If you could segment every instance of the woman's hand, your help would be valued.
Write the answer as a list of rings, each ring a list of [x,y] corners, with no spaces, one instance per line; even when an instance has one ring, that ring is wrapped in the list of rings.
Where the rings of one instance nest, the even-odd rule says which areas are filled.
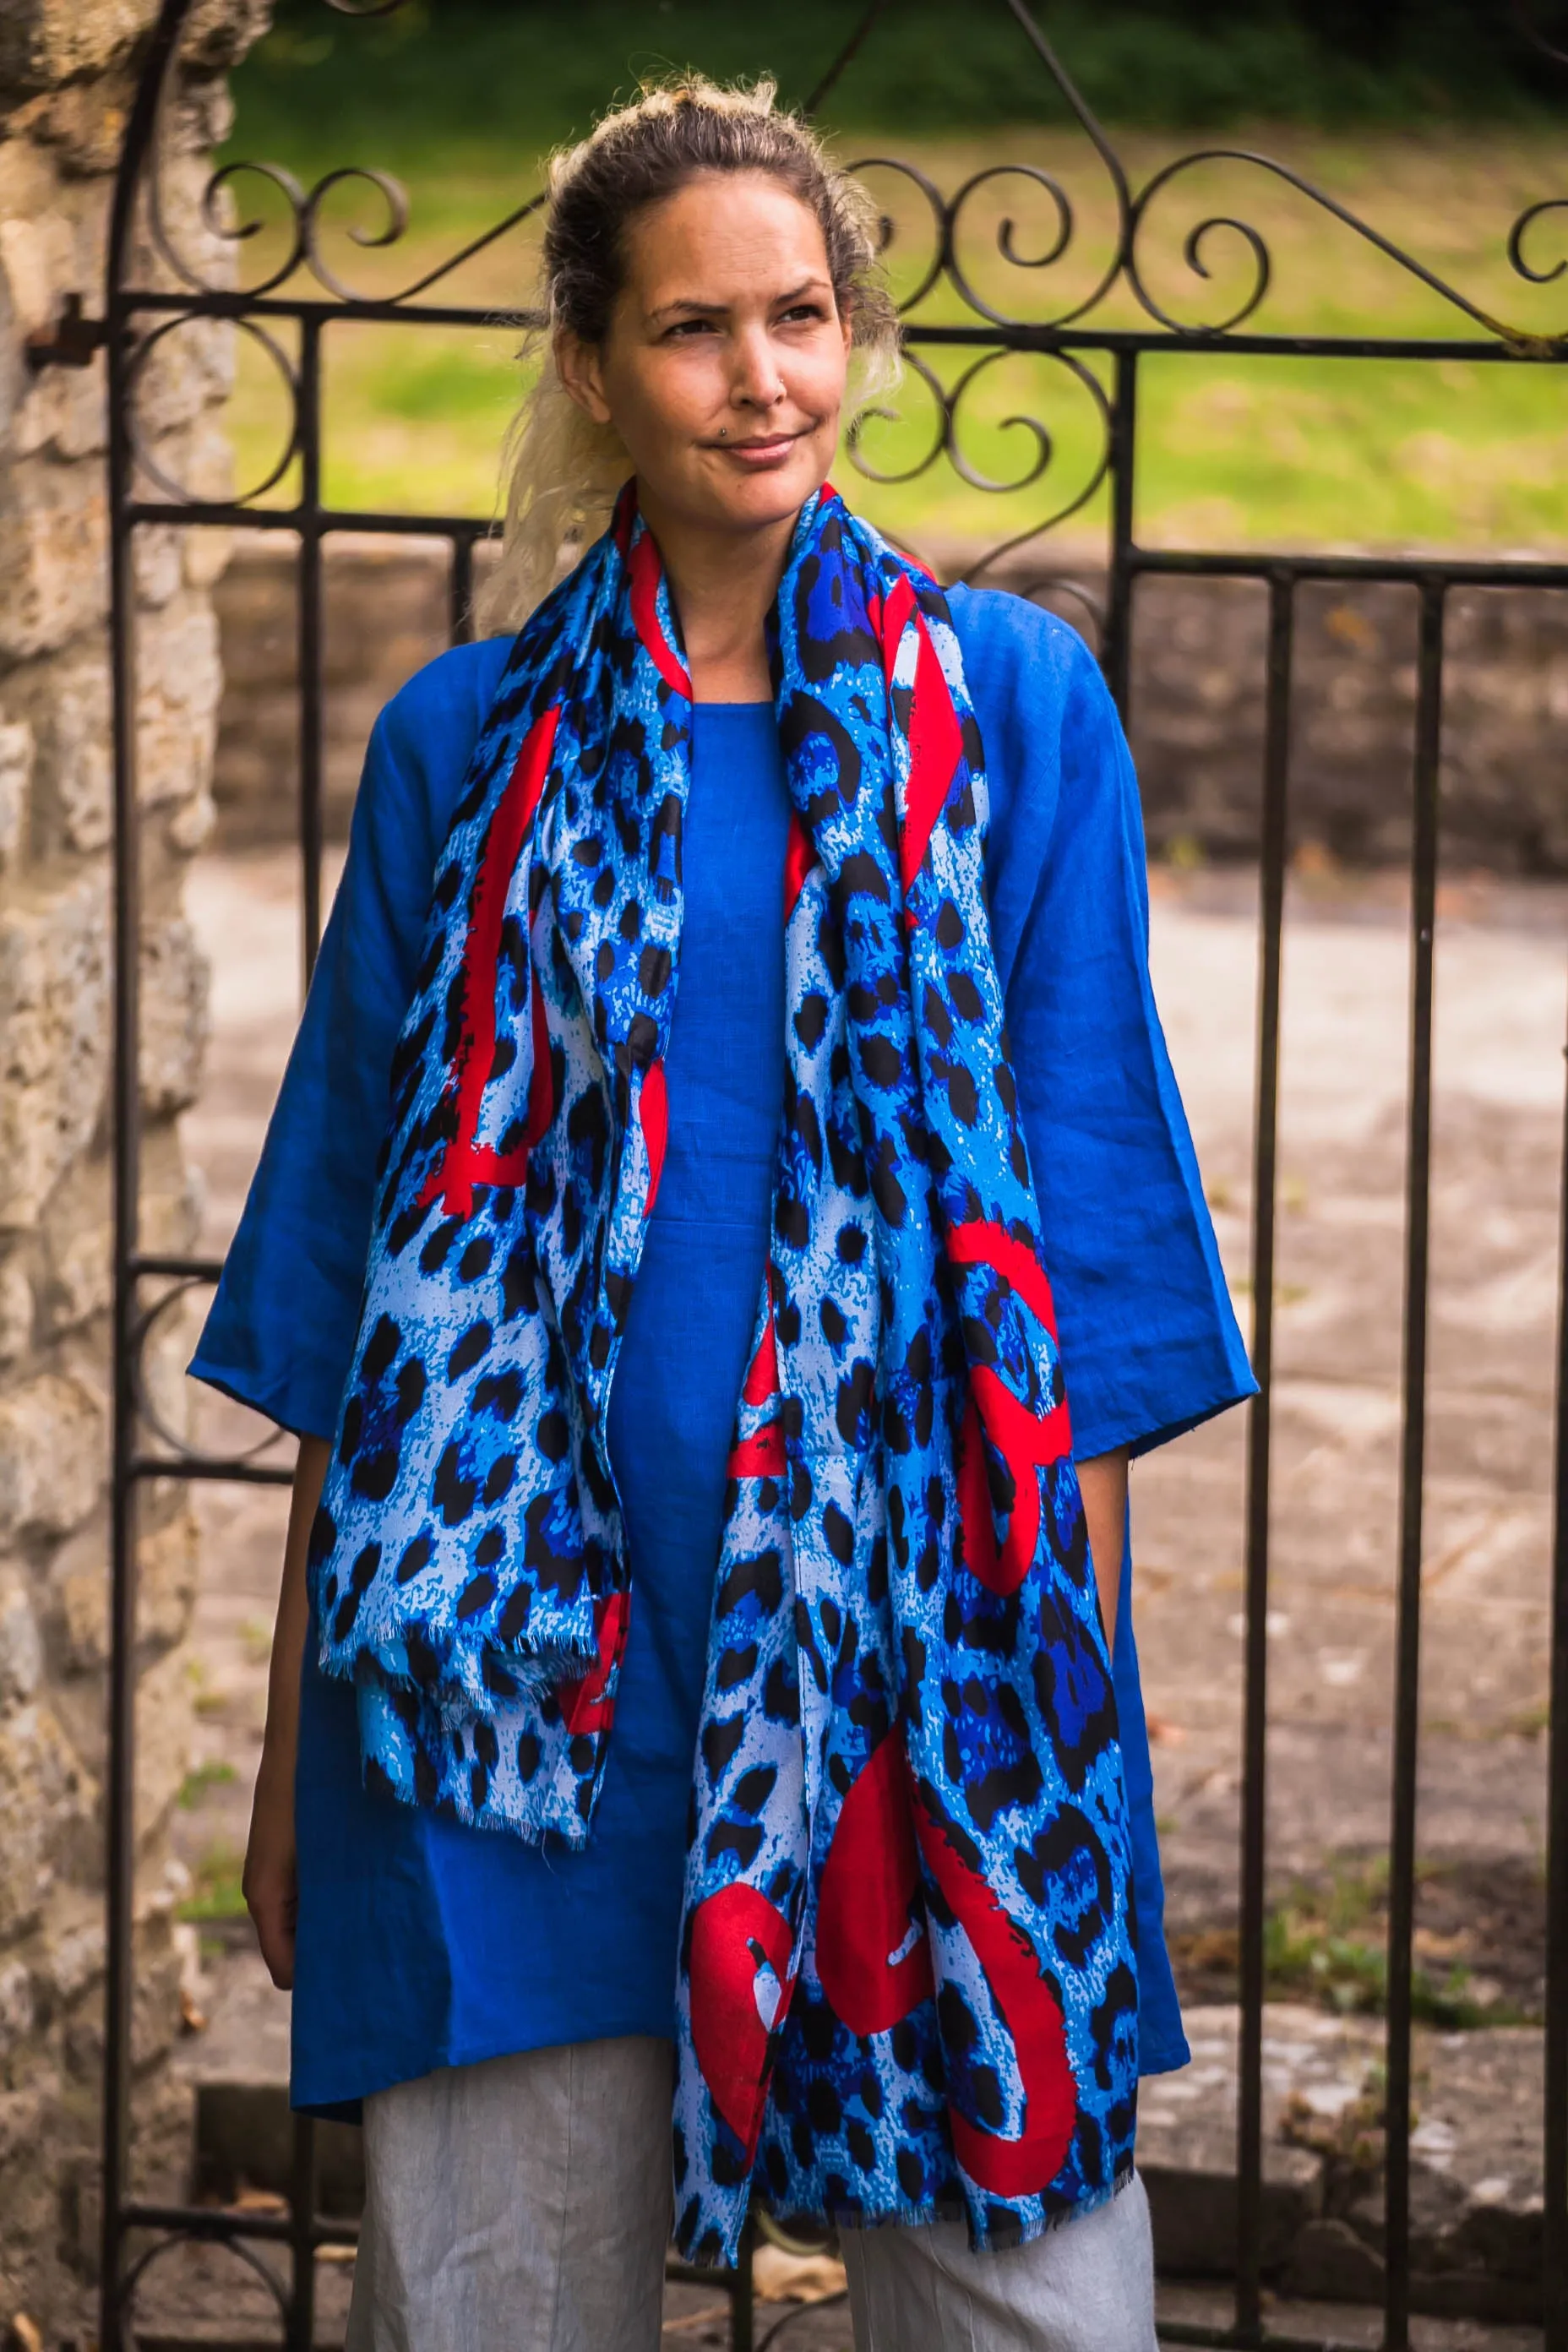
[[[270,1746],[265,1748],[256,1786],[242,1883],[245,1898],[272,1982],[282,1990],[292,1987],[298,1895],[294,1809],[294,1755],[284,1757]]]
[[[1108,1652],[1113,1651],[1121,1573],[1128,1494],[1128,1449],[1122,1448],[1077,1465],[1089,1543],[1096,1579]]]
[[[304,1434],[300,1441],[270,1665],[266,1731],[256,1788],[241,1886],[273,1984],[285,1990],[292,1986],[298,1894],[294,1808],[300,1678],[309,1618],[307,1559],[310,1531],[318,1507],[331,1451],[326,1439]]]

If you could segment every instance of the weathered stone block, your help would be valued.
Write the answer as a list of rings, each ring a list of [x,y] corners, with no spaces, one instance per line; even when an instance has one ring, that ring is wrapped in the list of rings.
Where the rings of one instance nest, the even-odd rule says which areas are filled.
[[[0,95],[54,89],[76,78],[105,70],[128,48],[157,12],[153,0],[11,0],[0,16]]]
[[[1292,2245],[1281,2282],[1285,2293],[1310,2298],[1373,2305],[1383,2301],[1385,2274],[1383,2260],[1346,2221],[1336,2218],[1321,2218],[1308,2223]]]
[[[204,590],[212,588],[223,575],[231,558],[234,534],[225,527],[208,526],[188,529],[181,533],[182,554],[186,584]]]
[[[144,609],[163,607],[178,592],[184,582],[182,541],[184,535],[177,526],[158,524],[145,527],[137,532],[133,544],[134,583],[139,604]]]
[[[16,328],[25,335],[47,329],[53,321],[59,286],[73,274],[74,249],[68,223],[56,212],[29,218],[14,212],[0,222],[0,287]]]
[[[144,935],[142,941],[140,1074],[142,1101],[150,1117],[166,1117],[186,1107],[197,1095],[207,1034],[208,967],[189,924],[178,918]]]
[[[102,620],[106,606],[107,578],[104,556],[106,524],[105,489],[97,467],[58,463],[44,455],[0,470],[0,654],[21,660],[57,646]]]
[[[26,837],[34,757],[34,741],[31,729],[23,721],[0,722],[0,875],[15,866]]]
[[[69,1874],[83,1864],[92,1837],[95,1792],[89,1779],[49,1708],[37,1702],[0,1719],[0,1818],[5,1822],[5,1837],[0,1847],[0,1945],[20,1934],[36,1921],[58,1874]]]
[[[45,856],[65,849],[92,853],[107,845],[110,835],[110,685],[106,648],[92,638],[52,658],[27,664],[5,682],[0,697],[11,719],[29,731],[32,747],[32,799],[34,829]]]
[[[0,1535],[61,1537],[79,1526],[92,1509],[103,1484],[107,1467],[107,1434],[102,1403],[77,1379],[47,1371],[0,1400]]]
[[[56,1550],[48,1570],[47,1613],[59,1672],[74,1675],[94,1672],[102,1667],[108,1654],[109,1576],[107,1528],[99,1517]]]
[[[37,2012],[31,1972],[25,1962],[18,1960],[0,1967],[0,2063],[4,2062],[34,2029]]]
[[[139,435],[149,443],[192,425],[207,405],[226,399],[232,387],[234,365],[233,328],[224,320],[201,318],[179,321],[153,345],[136,376],[133,397]]]
[[[176,1254],[193,1248],[199,1232],[205,1196],[205,1181],[200,1171],[185,1167],[182,1159],[177,1125],[173,1120],[152,1123],[143,1135],[142,1224],[143,1244],[150,1253]]]
[[[12,427],[12,445],[17,457],[47,454],[66,460],[101,456],[107,442],[107,373],[100,355],[83,369],[50,369],[21,383]]]
[[[0,1711],[31,1699],[37,1691],[43,1669],[42,1643],[31,1600],[28,1579],[16,1565],[0,1564]]]
[[[144,1843],[166,1820],[190,1769],[194,1718],[190,1653],[178,1647],[159,1659],[140,1679],[137,1698],[136,1828],[139,1843]]]
[[[105,877],[90,872],[48,898],[0,911],[0,1229],[34,1227],[55,1182],[90,1140],[102,1111],[109,1055],[109,929]]]
[[[271,20],[271,0],[198,0],[188,22],[184,54],[193,70],[214,76],[227,72],[268,28]]]
[[[35,1324],[35,1307],[33,1288],[22,1251],[14,1249],[0,1264],[0,1367],[14,1363],[32,1348]]]
[[[217,626],[206,600],[185,593],[144,623],[141,635],[142,656],[139,669],[138,791],[144,806],[185,800],[205,791],[215,741],[221,682]]]
[[[106,1968],[106,1940],[101,1918],[91,1917],[56,1933],[48,1939],[45,1956],[45,1981],[48,1999],[55,2008],[69,2006],[100,1983]]]
[[[180,1955],[173,1945],[166,1917],[156,1916],[139,1926],[135,1935],[131,2054],[133,2074],[142,2075],[167,2057],[179,2031]],[[79,2003],[67,2023],[63,2044],[68,2074],[89,2091],[96,2091],[101,2081],[104,2048],[104,2015],[101,2002],[96,1999]]]
[[[51,1337],[77,1328],[108,1308],[112,1289],[111,1228],[107,1216],[107,1183],[100,1181],[94,1188],[100,1195],[77,1223],[55,1214],[58,1188],[47,1213],[49,1243],[44,1299],[46,1327]],[[92,1166],[88,1172],[102,1180],[107,1170]]]
[[[1141,2157],[1139,2168],[1147,2189],[1158,2265],[1172,2275],[1232,2275],[1237,2261],[1237,2177],[1233,2162],[1205,2163],[1195,2150],[1166,2151]],[[1322,2206],[1323,2161],[1307,2150],[1273,2146],[1266,2148],[1260,2227],[1261,2261],[1268,2271],[1278,2267]]]
[[[39,127],[67,173],[85,177],[113,172],[123,139],[134,87],[128,74],[115,73],[104,83],[77,81],[67,86],[51,102]]]

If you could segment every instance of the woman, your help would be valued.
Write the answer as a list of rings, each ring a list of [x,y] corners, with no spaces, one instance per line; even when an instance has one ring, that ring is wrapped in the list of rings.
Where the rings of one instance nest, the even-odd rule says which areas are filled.
[[[293,1986],[295,2104],[364,2116],[367,2194],[350,2339],[358,2347],[651,2347],[668,2233],[699,2260],[732,2256],[751,2196],[841,2225],[858,2345],[1148,2348],[1154,2339],[1148,2215],[1131,2163],[1136,2075],[1185,2058],[1164,1952],[1123,1538],[1128,1455],[1231,1403],[1250,1387],[1150,995],[1137,799],[1114,714],[1080,641],[1016,599],[935,588],[826,488],[853,350],[885,360],[895,341],[864,202],[770,96],[692,83],[645,95],[556,165],[543,256],[552,347],[521,438],[491,616],[505,634],[433,663],[382,714],[306,1018],[195,1370],[301,1433],[245,1890],[274,1979]],[[552,591],[563,545],[586,550]]]

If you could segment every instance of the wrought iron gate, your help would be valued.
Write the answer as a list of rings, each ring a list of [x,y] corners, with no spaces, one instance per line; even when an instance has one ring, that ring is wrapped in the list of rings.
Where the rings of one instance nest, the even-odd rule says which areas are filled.
[[[997,236],[1006,263],[1038,273],[1058,260],[1075,236],[1068,203],[1050,175],[1032,164],[994,164],[946,198],[913,167],[881,159],[930,209],[931,264],[913,299],[905,335],[909,363],[933,396],[938,429],[921,464],[967,467],[958,441],[958,405],[977,370],[1000,353],[1036,353],[1074,373],[1097,415],[1101,446],[1071,512],[1110,481],[1109,591],[1099,618],[1101,661],[1125,707],[1137,583],[1172,573],[1263,583],[1268,604],[1266,727],[1261,793],[1260,990],[1257,1008],[1251,1347],[1262,1392],[1251,1410],[1246,1520],[1238,2247],[1234,2326],[1165,2330],[1170,2340],[1288,2347],[1268,2329],[1259,2274],[1271,1371],[1281,961],[1296,592],[1304,583],[1397,583],[1418,610],[1412,858],[1413,986],[1405,1264],[1404,1376],[1387,1986],[1386,2352],[1405,2352],[1410,2301],[1410,2127],[1435,897],[1447,601],[1459,586],[1568,588],[1568,563],[1179,551],[1140,546],[1133,531],[1141,368],[1149,357],[1225,351],[1264,358],[1382,359],[1508,366],[1568,362],[1568,341],[1512,331],[1287,166],[1260,156],[1235,157],[1284,182],[1414,277],[1450,308],[1456,329],[1447,339],[1278,335],[1254,330],[1270,271],[1262,236],[1244,222],[1205,221],[1188,236],[1185,260],[1206,278],[1203,249],[1211,230],[1238,235],[1251,255],[1252,285],[1227,318],[1184,324],[1161,308],[1142,267],[1142,231],[1152,203],[1192,164],[1235,151],[1182,156],[1136,187],[1022,0],[1002,0],[1104,167],[1114,236],[1103,272],[1087,297],[1057,315],[1018,316],[974,289],[959,247],[963,212],[982,184],[1014,172],[1030,182],[1057,212],[1055,248],[1021,255],[1008,222]],[[299,2127],[289,2218],[134,2202],[127,2193],[133,1847],[135,1530],[138,1495],[147,1481],[192,1478],[287,1482],[288,1471],[162,1444],[142,1403],[140,1362],[149,1329],[172,1298],[219,1270],[198,1259],[148,1254],[138,1230],[138,830],[132,551],[146,525],[202,529],[238,524],[291,534],[298,545],[299,838],[307,958],[314,954],[322,909],[322,551],[331,535],[347,531],[436,536],[450,548],[450,625],[454,641],[469,631],[475,544],[489,529],[485,519],[336,510],[323,503],[321,404],[323,345],[342,321],[397,321],[412,329],[496,323],[491,311],[441,303],[438,281],[467,255],[388,299],[366,299],[342,285],[326,262],[318,235],[330,174],[309,194],[274,170],[292,210],[294,236],[283,265],[243,291],[212,287],[181,257],[157,199],[160,100],[174,71],[191,0],[165,0],[149,42],[113,199],[103,325],[69,320],[46,358],[68,360],[107,344],[110,390],[116,958],[113,1580],[108,1838],[108,2006],[104,2116],[102,2347],[131,2341],[130,2296],[146,2263],[191,2238],[220,2240],[238,2252],[270,2241],[292,2254],[292,2292],[279,2293],[280,2322],[294,2352],[312,2343],[317,2249],[353,2234],[317,2213],[313,2126]],[[138,380],[162,338],[194,319],[235,320],[268,345],[293,397],[293,430],[273,483],[298,460],[299,498],[288,506],[199,500],[160,477],[136,433]],[[1550,2352],[1568,2352],[1568,1328],[1560,1319],[1552,1623],[1543,2282]],[[1531,281],[1563,276],[1527,249],[1542,203],[1513,226],[1508,249],[1514,270]],[[132,271],[140,217],[169,277],[164,286],[136,285]],[[890,0],[877,0],[810,100],[816,107]],[[934,285],[956,298],[958,323],[935,323],[913,307]],[[924,356],[946,346],[974,354],[945,390]],[[734,2282],[733,2344],[752,2343],[749,2284]],[[400,0],[326,0],[342,16],[389,14]],[[1034,540],[1050,526],[1037,521],[971,568]],[[1026,482],[1045,474],[1051,445],[1042,435]],[[523,219],[537,197],[495,226],[481,246]],[[291,358],[276,338],[280,321],[298,336]],[[396,230],[402,196],[381,181]]]

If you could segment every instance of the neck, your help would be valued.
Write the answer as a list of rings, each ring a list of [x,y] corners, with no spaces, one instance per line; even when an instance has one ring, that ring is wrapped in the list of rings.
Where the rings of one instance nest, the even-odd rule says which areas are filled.
[[[657,539],[682,632],[687,664],[696,701],[766,701],[772,698],[764,625],[783,572],[795,517],[743,532],[713,530],[668,513],[638,483],[643,517]]]

